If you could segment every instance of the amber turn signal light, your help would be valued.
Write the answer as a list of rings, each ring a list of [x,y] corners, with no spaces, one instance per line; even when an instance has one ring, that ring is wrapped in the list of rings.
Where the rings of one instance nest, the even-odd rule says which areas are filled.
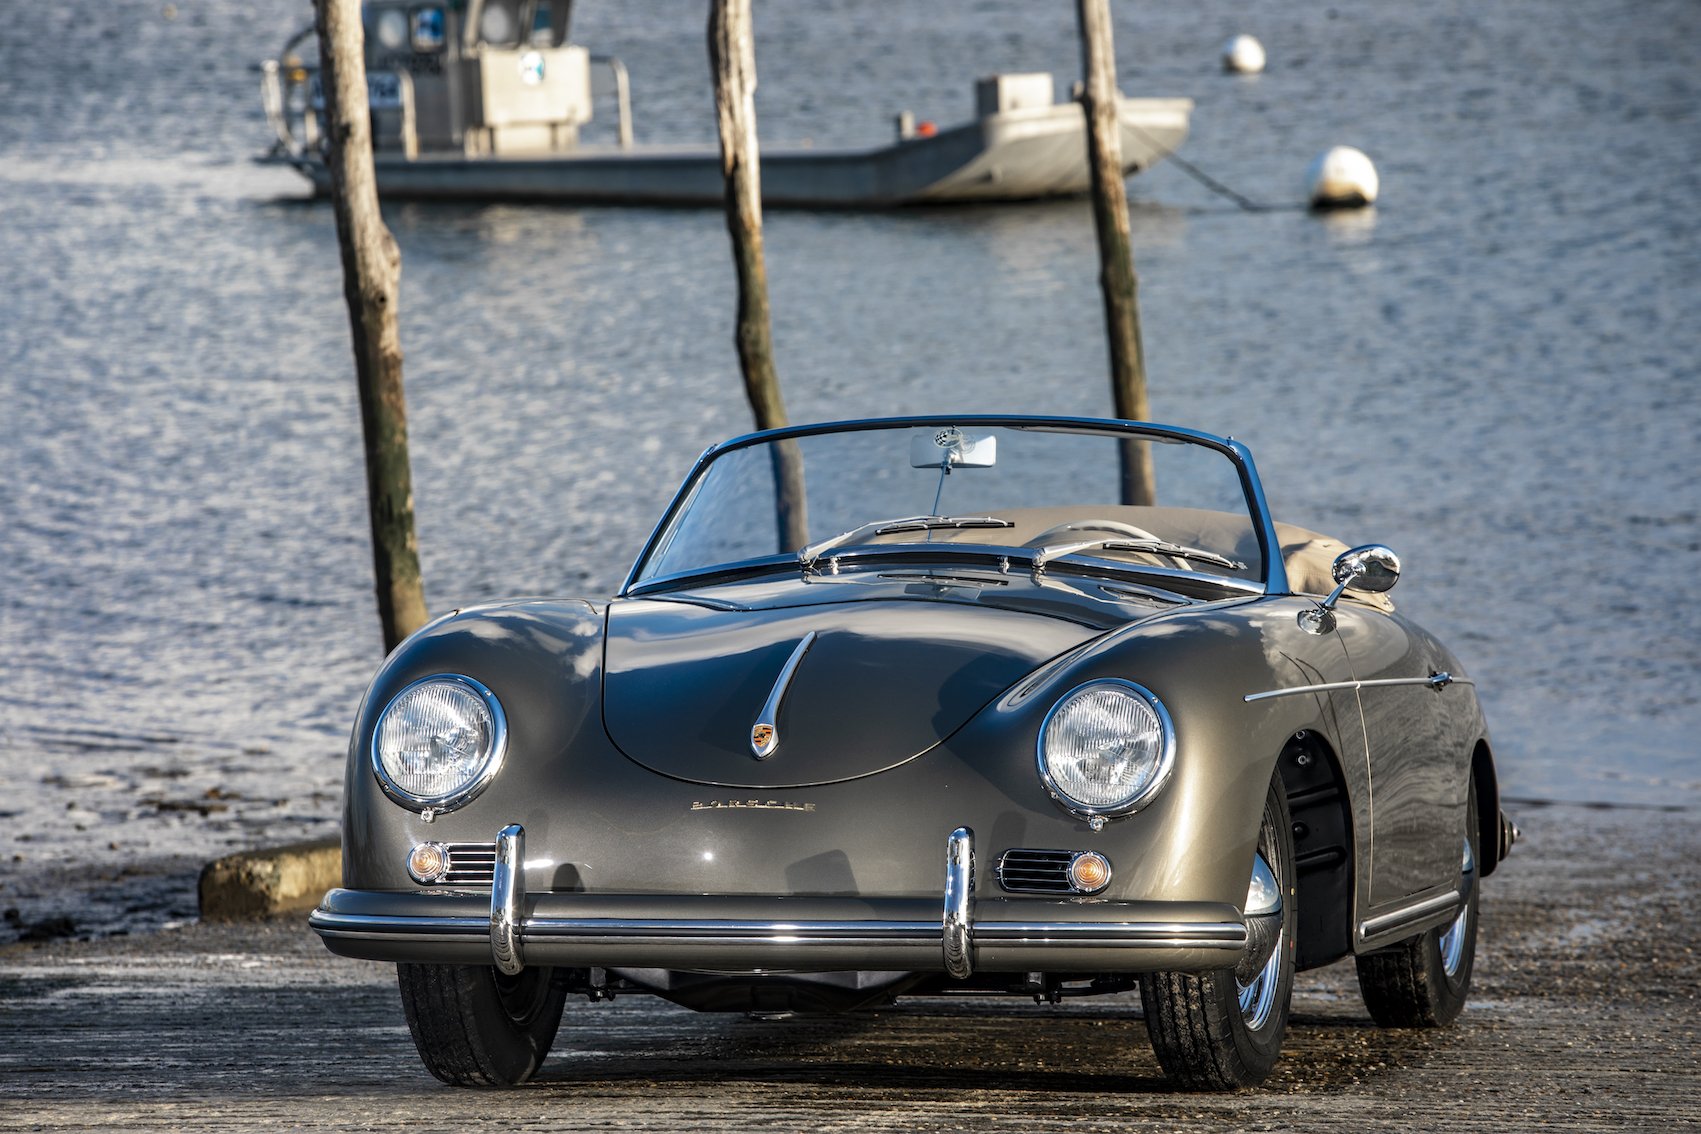
[[[413,846],[407,861],[407,868],[410,875],[415,881],[424,884],[440,881],[449,871],[449,858],[446,847],[442,843],[428,842]]]
[[[1107,887],[1111,877],[1111,869],[1108,860],[1101,854],[1089,851],[1076,854],[1071,861],[1068,870],[1069,883],[1077,893],[1095,893]]]

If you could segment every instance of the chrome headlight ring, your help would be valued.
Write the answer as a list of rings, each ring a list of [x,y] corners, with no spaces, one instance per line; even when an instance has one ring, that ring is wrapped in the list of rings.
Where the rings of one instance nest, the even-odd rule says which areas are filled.
[[[368,753],[373,772],[383,792],[395,803],[420,813],[452,812],[475,798],[499,772],[507,751],[507,717],[494,693],[481,683],[465,675],[440,673],[415,680],[395,694],[380,712],[373,727]],[[447,778],[437,791],[412,791],[421,785],[404,781],[421,778]]]
[[[1088,821],[1096,831],[1108,819],[1132,814],[1149,804],[1167,782],[1175,761],[1175,738],[1172,720],[1161,700],[1144,686],[1118,677],[1090,680],[1070,690],[1052,706],[1039,730],[1036,755],[1039,778],[1049,794],[1066,810]],[[1102,714],[1108,699],[1125,698],[1120,708],[1132,709],[1131,717],[1147,735],[1132,739],[1147,750],[1142,757],[1135,757],[1137,775],[1124,794],[1087,799],[1079,798],[1087,793],[1070,790],[1072,777],[1067,769],[1053,767],[1053,760],[1068,759],[1070,754],[1050,751],[1054,729],[1081,728],[1080,717],[1098,710]]]

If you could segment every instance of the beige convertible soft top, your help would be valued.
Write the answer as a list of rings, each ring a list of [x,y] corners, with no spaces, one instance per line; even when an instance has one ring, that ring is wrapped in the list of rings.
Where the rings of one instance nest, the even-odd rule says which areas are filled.
[[[1247,571],[1230,573],[1255,577],[1259,546],[1249,517],[1211,510],[1154,506],[1084,504],[1020,509],[991,509],[986,513],[1015,523],[1013,529],[950,529],[931,533],[933,541],[1024,544],[1065,525],[1079,525],[1102,521],[1130,525],[1176,543],[1229,554],[1248,563]],[[1275,525],[1291,590],[1299,594],[1325,596],[1333,590],[1332,564],[1349,546],[1341,541],[1304,528],[1278,521]],[[1048,535],[1046,543],[1068,542],[1070,538],[1090,539],[1097,535],[1115,536],[1115,532],[1085,527],[1078,534],[1058,532]],[[1355,600],[1390,612],[1394,607],[1386,594],[1348,592]],[[982,514],[974,510],[959,510],[959,515]]]
[[[1350,546],[1331,537],[1278,521],[1275,525],[1277,537],[1280,542],[1291,591],[1300,594],[1325,596],[1334,590],[1332,570],[1335,559]],[[1395,609],[1387,593],[1358,592],[1350,590],[1346,593],[1357,601],[1388,611]]]

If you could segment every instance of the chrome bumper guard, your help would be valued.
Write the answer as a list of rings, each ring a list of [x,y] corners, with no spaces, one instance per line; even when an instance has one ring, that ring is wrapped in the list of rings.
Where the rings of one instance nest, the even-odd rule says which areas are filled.
[[[1235,906],[1191,902],[1130,902],[1027,898],[974,901],[974,834],[961,826],[947,837],[942,911],[928,918],[921,899],[791,898],[753,896],[526,894],[524,883],[524,830],[514,823],[497,834],[495,874],[486,917],[472,912],[482,895],[332,890],[308,921],[334,953],[369,959],[493,965],[511,976],[529,964],[725,970],[826,971],[869,969],[944,972],[959,980],[981,971],[1123,972],[1231,967],[1246,949],[1248,933]]]
[[[496,859],[493,880],[489,930],[493,963],[498,970],[509,976],[518,974],[524,968],[524,952],[522,942],[523,910],[525,895],[523,872],[524,829],[519,824],[512,824],[499,831],[496,841]]]

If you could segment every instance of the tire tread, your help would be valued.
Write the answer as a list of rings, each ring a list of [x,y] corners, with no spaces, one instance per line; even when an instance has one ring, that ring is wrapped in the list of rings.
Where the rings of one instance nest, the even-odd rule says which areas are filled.
[[[1425,963],[1423,953],[1430,935],[1426,933],[1397,947],[1357,958],[1358,979],[1365,1003],[1373,1018],[1380,1026],[1388,1028],[1436,1027],[1441,1024],[1431,992],[1423,978]]]
[[[1467,999],[1474,962],[1479,890],[1469,896],[1469,928],[1457,978],[1449,978],[1442,965],[1439,942],[1444,927],[1433,928],[1388,948],[1355,957],[1358,980],[1365,1005],[1377,1024],[1386,1028],[1432,1028],[1448,1026],[1458,1017]],[[1467,798],[1466,818],[1467,836],[1480,863],[1480,834],[1477,828],[1474,784]]]
[[[1244,1071],[1231,1065],[1226,1046],[1213,1042],[1212,1037],[1226,1030],[1226,1020],[1214,1020],[1210,1002],[1215,998],[1206,983],[1216,979],[1213,974],[1161,972],[1141,981],[1141,992],[1155,1053],[1164,1069],[1177,1084],[1191,1091],[1226,1091],[1244,1085]]]
[[[1143,1010],[1154,1053],[1170,1079],[1183,1090],[1222,1092],[1256,1085],[1266,1078],[1274,1062],[1286,1024],[1288,989],[1273,1016],[1274,1039],[1251,1040],[1241,1019],[1233,969],[1206,972],[1161,972],[1142,974],[1139,983]],[[1291,991],[1292,959],[1295,955],[1292,870],[1291,819],[1279,778],[1273,781],[1263,822],[1282,834],[1285,898],[1290,912],[1280,948],[1287,950],[1290,962],[1286,978]],[[1259,1051],[1257,1044],[1275,1044],[1272,1050]]]
[[[405,1016],[422,1062],[435,1077],[450,1085],[466,1087],[494,1087],[514,1085],[531,1077],[548,1051],[560,1018],[561,995],[553,993],[553,1003],[528,1027],[519,1027],[502,1017],[490,969],[472,966],[398,963],[397,976]]]

